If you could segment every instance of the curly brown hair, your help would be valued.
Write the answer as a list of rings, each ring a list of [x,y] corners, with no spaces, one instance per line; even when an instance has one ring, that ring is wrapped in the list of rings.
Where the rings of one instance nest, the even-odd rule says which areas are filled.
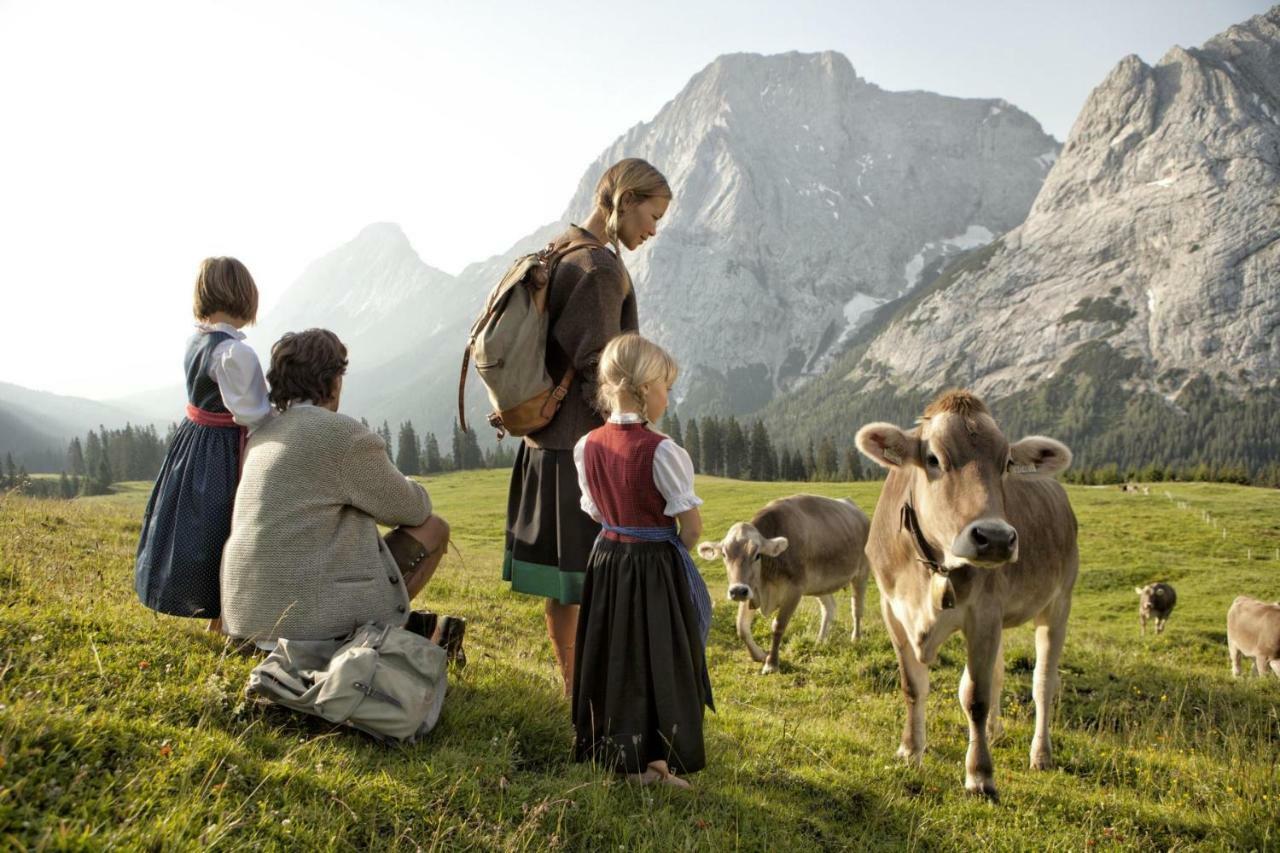
[[[346,347],[334,333],[325,329],[314,328],[301,332],[287,332],[272,346],[270,367],[266,377],[270,387],[269,398],[273,406],[283,412],[294,402],[310,401],[320,406],[333,396],[337,379],[344,375],[348,364]]]

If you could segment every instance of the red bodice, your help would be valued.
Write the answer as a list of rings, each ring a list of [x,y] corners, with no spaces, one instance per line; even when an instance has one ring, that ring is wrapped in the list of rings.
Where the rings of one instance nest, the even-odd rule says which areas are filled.
[[[665,514],[666,500],[654,483],[653,464],[655,452],[666,436],[652,431],[640,423],[627,424],[608,423],[589,433],[584,449],[583,459],[587,483],[594,503],[606,522],[614,527],[670,527],[674,520]],[[639,541],[634,538],[605,532],[606,537],[627,542]]]

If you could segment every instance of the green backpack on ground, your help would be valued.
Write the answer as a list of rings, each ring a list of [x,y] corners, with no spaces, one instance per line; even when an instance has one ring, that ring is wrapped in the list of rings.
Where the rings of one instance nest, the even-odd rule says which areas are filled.
[[[325,641],[281,640],[265,661],[251,671],[245,694],[363,731],[381,741],[411,743],[431,730],[439,718],[447,687],[445,650],[426,638],[405,629],[370,622],[355,631],[349,638]]]
[[[575,372],[571,366],[557,385],[546,369],[546,351],[548,331],[547,290],[556,266],[565,255],[583,248],[603,248],[601,243],[581,239],[557,247],[553,242],[539,252],[519,257],[491,292],[480,315],[472,326],[463,359],[458,394],[459,427],[465,432],[464,394],[469,360],[474,357],[477,371],[487,391],[494,410],[487,419],[500,435],[523,436],[545,427],[554,417],[567,393]]]

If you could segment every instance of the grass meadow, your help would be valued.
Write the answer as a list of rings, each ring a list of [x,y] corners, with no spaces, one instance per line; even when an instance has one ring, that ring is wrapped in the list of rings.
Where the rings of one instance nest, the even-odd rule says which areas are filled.
[[[708,659],[720,711],[706,722],[709,768],[694,777],[694,791],[638,787],[572,760],[568,704],[559,694],[538,600],[512,594],[499,582],[506,472],[471,472],[428,479],[437,510],[450,521],[460,553],[449,556],[417,605],[469,617],[467,669],[451,674],[450,694],[437,730],[413,747],[387,748],[349,730],[244,701],[242,689],[254,661],[192,621],[155,615],[138,604],[132,590],[133,555],[149,484],[123,484],[114,495],[60,502],[11,497],[0,501],[0,848],[37,849],[561,849],[570,850],[677,849],[1264,849],[1280,847],[1280,680],[1230,676],[1225,637],[1225,611],[1236,593],[1280,598],[1280,492],[1212,484],[1154,484],[1146,497],[1098,487],[1069,489],[1080,523],[1082,564],[1062,667],[1062,697],[1053,727],[1058,769],[1034,773],[1026,767],[1034,713],[1032,699],[1033,633],[1028,625],[1006,633],[1005,737],[993,748],[1000,802],[973,800],[961,787],[966,728],[956,697],[964,647],[958,634],[942,650],[929,701],[929,749],[922,769],[901,765],[893,758],[905,712],[873,582],[864,641],[853,646],[846,606],[827,645],[816,645],[817,603],[805,601],[784,643],[782,672],[763,678],[735,636],[722,565],[699,560],[717,602]],[[801,491],[852,497],[870,513],[880,484],[768,484],[699,478],[708,534],[716,536],[772,498]],[[1135,584],[1172,582],[1180,598],[1164,635],[1139,637]]]

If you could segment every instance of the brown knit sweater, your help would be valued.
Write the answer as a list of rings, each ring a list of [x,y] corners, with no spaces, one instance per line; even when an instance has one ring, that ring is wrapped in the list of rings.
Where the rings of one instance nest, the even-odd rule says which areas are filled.
[[[550,425],[526,438],[530,445],[544,449],[571,450],[580,437],[603,424],[603,418],[596,408],[597,368],[601,351],[611,339],[621,333],[639,329],[635,296],[620,260],[608,248],[578,250],[564,257],[557,266],[548,288],[549,337],[547,351],[548,371],[557,383],[571,363],[577,372],[562,406]],[[592,234],[574,225],[553,241],[558,245],[577,239],[595,239]]]

